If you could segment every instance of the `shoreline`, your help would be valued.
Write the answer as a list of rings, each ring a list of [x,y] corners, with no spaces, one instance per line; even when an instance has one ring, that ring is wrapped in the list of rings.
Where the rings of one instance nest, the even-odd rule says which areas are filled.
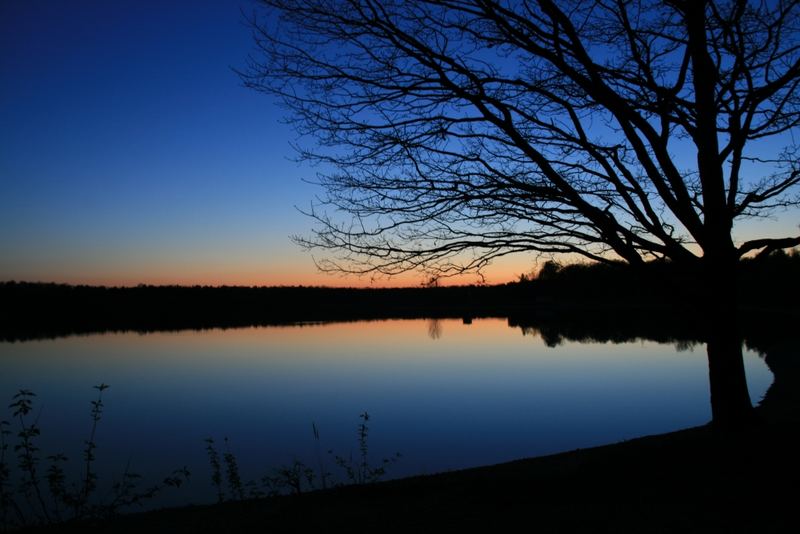
[[[796,432],[797,420],[758,407],[759,423],[738,431],[719,432],[707,425],[585,449],[450,472],[392,480],[364,486],[349,486],[301,494],[238,502],[167,509],[124,515],[110,520],[53,526],[28,532],[240,532],[261,531],[294,532],[439,532],[476,528],[491,530],[522,526],[552,532],[786,532],[796,526],[792,489],[800,470]],[[780,487],[788,483],[788,494]]]

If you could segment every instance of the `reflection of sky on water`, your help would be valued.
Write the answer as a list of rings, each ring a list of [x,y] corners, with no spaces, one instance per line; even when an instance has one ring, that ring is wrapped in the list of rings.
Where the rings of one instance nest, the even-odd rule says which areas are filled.
[[[23,386],[38,393],[43,453],[63,452],[76,461],[89,428],[89,402],[95,393],[90,386],[104,382],[112,385],[105,395],[106,410],[97,435],[102,484],[121,471],[129,458],[134,469],[153,480],[184,464],[194,473],[191,487],[180,491],[172,503],[213,499],[203,439],[229,437],[247,478],[257,478],[275,466],[298,458],[315,465],[312,420],[319,426],[323,450],[357,454],[355,432],[359,412],[371,413],[370,452],[375,460],[399,450],[404,458],[389,471],[397,476],[466,467],[594,445],[705,423],[710,419],[707,366],[704,346],[677,352],[674,346],[645,342],[615,344],[569,342],[548,349],[539,338],[508,327],[504,319],[486,319],[463,325],[460,320],[441,320],[436,327],[440,336],[432,338],[430,321],[408,320],[172,333],[99,335],[0,345],[0,397],[8,399]],[[748,381],[754,403],[760,399],[773,378],[761,359],[753,353],[745,353]]]

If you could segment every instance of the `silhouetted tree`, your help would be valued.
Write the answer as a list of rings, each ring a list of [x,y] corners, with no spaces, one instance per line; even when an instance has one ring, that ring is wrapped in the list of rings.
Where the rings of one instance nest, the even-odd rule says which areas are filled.
[[[319,265],[325,270],[392,275],[418,268],[439,277],[480,270],[495,258],[519,251],[578,254],[600,263],[621,259],[635,265],[652,258],[665,258],[697,270],[709,292],[699,298],[723,315],[735,307],[735,276],[738,260],[748,253],[765,253],[800,244],[800,237],[768,238],[734,242],[733,222],[799,204],[800,165],[791,132],[800,122],[800,6],[797,1],[697,0],[455,0],[433,1],[381,0],[264,0],[266,15],[252,17],[257,50],[242,76],[248,86],[280,97],[300,133],[317,139],[313,147],[300,149],[301,157],[324,164],[318,178],[327,195],[309,211],[319,224],[312,236],[297,241],[332,254]]]

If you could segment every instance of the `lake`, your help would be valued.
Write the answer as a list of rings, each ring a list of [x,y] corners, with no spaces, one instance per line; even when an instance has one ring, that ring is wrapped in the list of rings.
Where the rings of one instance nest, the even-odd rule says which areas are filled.
[[[598,445],[708,423],[710,416],[707,354],[703,345],[658,343],[639,340],[619,344],[565,341],[549,347],[535,329],[511,327],[506,319],[442,320],[415,319],[152,333],[112,333],[0,344],[0,393],[7,406],[19,388],[35,391],[35,413],[42,433],[38,441],[43,457],[60,451],[69,457],[67,477],[78,479],[83,445],[91,430],[90,401],[97,397],[91,386],[106,382],[103,413],[97,429],[98,496],[102,497],[127,466],[143,475],[143,487],[157,481],[174,469],[186,465],[192,474],[188,486],[164,494],[150,506],[213,502],[215,497],[204,439],[213,438],[222,454],[226,437],[245,480],[255,479],[297,459],[316,469],[320,459],[336,480],[345,480],[332,456],[358,457],[357,427],[360,413],[369,412],[368,455],[373,464],[398,452],[403,456],[387,468],[387,478],[439,472]],[[745,364],[751,399],[757,404],[769,386],[773,376],[758,353],[745,350]],[[11,420],[11,410],[6,409],[0,419]],[[313,437],[312,422],[319,431],[319,442]]]

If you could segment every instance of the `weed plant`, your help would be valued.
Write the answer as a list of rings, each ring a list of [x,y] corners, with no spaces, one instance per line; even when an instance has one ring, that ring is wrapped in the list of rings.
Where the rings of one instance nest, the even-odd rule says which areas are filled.
[[[24,388],[15,394],[10,405],[11,421],[0,421],[0,524],[3,532],[19,528],[110,517],[131,506],[143,504],[167,488],[178,488],[188,480],[190,473],[186,467],[174,471],[155,485],[142,488],[142,477],[126,465],[119,479],[112,483],[104,498],[97,497],[99,476],[96,470],[98,427],[104,412],[104,394],[110,386],[102,384],[93,387],[97,392],[96,398],[90,401],[90,426],[88,436],[84,441],[78,479],[70,481],[67,476],[68,457],[61,452],[44,456],[38,445],[41,431],[34,409],[35,393]],[[400,453],[383,459],[376,465],[371,464],[369,452],[370,415],[364,411],[356,428],[357,454],[344,456],[327,451],[343,475],[338,481],[327,470],[321,448],[321,437],[316,423],[312,422],[316,469],[297,459],[291,463],[277,467],[258,481],[243,482],[236,456],[228,439],[224,438],[224,450],[220,452],[212,438],[206,439],[206,451],[211,470],[211,482],[219,502],[288,494],[297,495],[310,491],[337,486],[374,483],[384,477],[389,466],[400,458]]]
[[[389,465],[399,460],[401,456],[398,452],[393,457],[383,458],[379,464],[375,465],[371,465],[369,461],[369,444],[368,442],[369,430],[368,424],[370,417],[366,411],[359,415],[360,421],[357,427],[358,458],[354,459],[351,453],[347,458],[338,455],[334,455],[334,461],[344,472],[349,483],[359,485],[377,482],[384,476]]]
[[[10,421],[0,421],[0,519],[3,531],[24,527],[113,516],[123,509],[150,500],[166,488],[179,487],[188,480],[190,473],[186,467],[174,471],[159,483],[145,488],[140,488],[141,476],[126,467],[120,479],[112,485],[105,499],[96,498],[98,475],[95,469],[97,443],[96,438],[98,425],[103,415],[103,394],[109,387],[106,383],[95,386],[97,397],[91,401],[91,425],[88,437],[84,442],[83,455],[79,478],[69,483],[65,469],[68,459],[62,452],[44,457],[47,466],[43,473],[43,455],[36,441],[41,434],[37,416],[33,416],[35,392],[24,389],[15,394],[9,407],[12,411],[12,420],[16,422],[16,444],[12,447],[18,472],[12,472],[11,446],[12,428]]]
[[[206,438],[206,449],[212,473],[211,482],[217,493],[217,502],[283,495],[299,495],[306,492],[330,487],[331,483],[336,486],[369,484],[380,481],[386,474],[389,466],[401,458],[400,452],[383,459],[376,465],[372,465],[369,460],[369,414],[365,412],[359,415],[360,421],[357,427],[358,456],[354,459],[352,454],[345,457],[328,450],[328,454],[333,457],[333,463],[340,468],[344,476],[339,482],[334,481],[333,474],[327,471],[320,450],[321,442],[319,429],[313,421],[312,428],[315,445],[317,470],[295,458],[291,464],[278,466],[269,474],[262,477],[259,484],[252,480],[242,484],[235,455],[231,450],[229,441],[225,437],[226,451],[223,456],[225,467],[224,473],[229,491],[227,495],[223,490],[223,467],[212,438]]]

